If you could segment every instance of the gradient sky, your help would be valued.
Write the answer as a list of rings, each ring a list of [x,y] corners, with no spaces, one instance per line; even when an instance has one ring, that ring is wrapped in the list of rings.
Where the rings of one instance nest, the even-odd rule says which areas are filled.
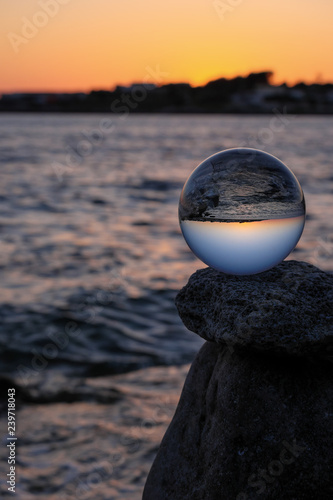
[[[273,70],[275,83],[305,81],[333,81],[333,66],[331,62],[331,50],[333,46],[333,0],[186,0],[15,0],[0,0],[1,15],[0,24],[0,92],[29,91],[86,91],[146,80],[161,83],[185,81],[198,85],[221,76],[245,75],[253,71]],[[42,12],[41,4],[53,6],[53,16]],[[41,26],[27,28],[25,18]]]

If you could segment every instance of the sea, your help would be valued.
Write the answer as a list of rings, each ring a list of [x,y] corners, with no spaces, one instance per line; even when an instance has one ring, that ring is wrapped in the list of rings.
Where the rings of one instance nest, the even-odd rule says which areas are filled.
[[[268,115],[194,115],[10,114],[0,114],[0,232],[1,301],[0,362],[1,401],[0,484],[2,495],[8,494],[7,389],[16,389],[16,438],[15,491],[21,500],[49,499],[138,500],[161,439],[172,417],[189,367],[203,341],[183,326],[174,305],[175,296],[195,270],[206,266],[191,253],[181,234],[178,219],[178,201],[183,184],[193,169],[207,157],[219,151],[234,147],[252,147],[274,154],[294,171],[304,191],[307,210],[305,229],[299,243],[288,259],[307,261],[329,272],[333,272],[333,119],[329,116],[294,116],[284,109]]]

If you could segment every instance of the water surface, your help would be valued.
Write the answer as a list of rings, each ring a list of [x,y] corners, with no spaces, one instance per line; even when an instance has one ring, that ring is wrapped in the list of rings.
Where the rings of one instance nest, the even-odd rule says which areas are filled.
[[[293,170],[302,185],[307,203],[307,222],[301,240],[290,258],[308,261],[324,269],[333,271],[333,191],[332,148],[333,122],[331,117],[284,117],[284,124],[269,143],[262,143],[259,138],[273,135],[261,133],[270,126],[271,117],[231,116],[136,116],[123,119],[112,117],[115,126],[107,132],[99,133],[106,115],[38,115],[0,114],[0,168],[1,291],[0,376],[20,392],[19,432],[21,461],[18,497],[23,500],[48,499],[139,499],[145,477],[165,428],[172,415],[185,374],[180,365],[191,361],[202,342],[195,334],[186,331],[179,320],[173,302],[175,295],[195,270],[204,266],[187,247],[178,224],[178,200],[183,184],[196,165],[217,151],[238,146],[258,148],[277,156]],[[6,475],[5,446],[1,446],[0,476]],[[178,380],[170,387],[170,376]],[[171,393],[171,410],[166,400]]]

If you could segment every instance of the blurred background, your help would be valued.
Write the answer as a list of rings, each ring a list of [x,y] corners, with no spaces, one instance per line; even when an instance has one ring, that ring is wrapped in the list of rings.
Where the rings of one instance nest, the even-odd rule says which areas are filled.
[[[10,3],[1,0],[0,143],[1,316],[0,351],[1,406],[0,461],[1,495],[8,495],[7,388],[16,389],[16,493],[21,500],[48,499],[140,500],[143,485],[163,434],[172,418],[188,368],[203,341],[183,327],[174,306],[174,297],[195,270],[204,266],[189,250],[179,231],[177,210],[181,188],[191,171],[206,157],[226,148],[241,146],[258,148],[277,156],[295,172],[303,188],[307,205],[307,222],[300,242],[289,258],[307,261],[327,271],[333,272],[332,190],[333,68],[329,63],[333,37],[331,26],[333,6],[329,1],[246,0],[162,2],[126,0],[116,3],[105,0],[20,0]]]

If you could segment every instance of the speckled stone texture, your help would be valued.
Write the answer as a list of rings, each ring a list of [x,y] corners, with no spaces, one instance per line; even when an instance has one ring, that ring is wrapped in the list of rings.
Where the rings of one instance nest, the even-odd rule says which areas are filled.
[[[247,276],[235,276],[222,273],[210,268],[201,269],[192,275],[188,283],[179,293],[176,299],[176,304],[180,316],[186,327],[207,340],[240,348],[300,356],[319,356],[332,358],[333,351],[333,276],[305,262],[285,261],[268,271],[259,274]]]
[[[230,352],[228,348],[206,342],[200,351],[189,372],[176,413],[165,435],[147,480],[143,500],[243,500],[247,499],[312,500],[333,499],[333,447],[332,404],[333,400],[332,369],[330,362],[315,364],[310,361],[303,362],[298,358],[281,360],[253,354],[249,356]]]
[[[176,413],[164,437],[148,477],[142,500],[314,500],[331,500],[333,496],[333,367],[330,355],[332,344],[332,276],[306,263],[289,261],[259,275],[238,277],[225,275],[210,269],[200,270],[191,277],[187,286],[177,296],[177,307],[186,326],[212,341],[205,343],[194,361],[187,377]]]

